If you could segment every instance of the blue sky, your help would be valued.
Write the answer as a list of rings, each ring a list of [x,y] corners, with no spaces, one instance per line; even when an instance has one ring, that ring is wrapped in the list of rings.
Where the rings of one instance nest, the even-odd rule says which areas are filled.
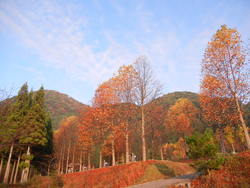
[[[0,88],[13,89],[14,95],[21,85],[27,81],[30,87],[36,90],[43,84],[46,89],[50,89],[65,93],[84,103],[89,104],[96,88],[100,83],[110,78],[120,65],[133,63],[138,56],[145,55],[150,61],[156,77],[161,81],[164,87],[163,93],[178,91],[188,91],[199,92],[200,72],[200,63],[207,43],[222,24],[226,24],[230,27],[235,28],[241,33],[243,41],[250,40],[250,0],[212,0],[208,1],[194,0],[156,0],[152,1],[132,0],[71,0],[60,1],[48,0],[0,0],[0,62],[1,66],[0,73]]]

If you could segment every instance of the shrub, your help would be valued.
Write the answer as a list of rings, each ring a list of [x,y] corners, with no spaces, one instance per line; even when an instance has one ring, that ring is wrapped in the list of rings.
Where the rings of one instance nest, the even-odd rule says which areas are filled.
[[[216,155],[216,156],[208,160],[200,160],[197,162],[196,162],[194,166],[196,167],[198,171],[206,174],[211,170],[219,170],[223,164],[224,164],[226,159],[222,156]]]
[[[197,133],[197,132],[193,135],[189,137],[186,137],[186,142],[188,145],[188,156],[193,159],[206,158],[210,158],[214,156],[215,156],[218,151],[219,147],[214,138],[214,135],[212,129],[205,129],[207,130],[203,133],[205,134]]]

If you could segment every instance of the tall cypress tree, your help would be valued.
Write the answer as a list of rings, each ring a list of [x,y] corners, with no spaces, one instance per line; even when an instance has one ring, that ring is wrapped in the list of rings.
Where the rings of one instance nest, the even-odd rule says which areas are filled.
[[[49,166],[52,165],[49,163],[53,162],[53,154],[52,156],[53,148],[53,134],[51,120],[49,113],[47,113],[46,126],[46,127],[47,144],[43,146],[40,146],[42,145],[32,147],[32,152],[34,155],[34,159],[32,160],[32,164],[37,168],[42,175],[47,175]]]
[[[48,154],[52,154],[53,150],[53,137],[52,122],[49,114],[47,114],[46,130],[47,135],[47,139],[48,141],[45,147],[45,153]]]
[[[46,120],[47,118],[44,103],[44,90],[42,86],[35,94],[31,103],[31,107],[28,112],[27,116],[24,119],[23,125],[25,129],[23,129],[22,135],[20,139],[20,143],[27,145],[27,152],[26,159],[25,164],[26,162],[26,168],[23,170],[22,175],[21,182],[26,182],[28,177],[29,167],[31,158],[30,155],[30,147],[33,146],[43,146],[47,144],[48,140],[47,141]]]
[[[37,145],[44,145],[47,143],[46,126],[46,113],[44,105],[44,90],[42,86],[39,91],[37,91],[31,103],[31,106],[26,117],[24,118],[23,127],[22,135],[20,139],[20,143],[25,144],[30,146]]]
[[[10,144],[10,149],[7,163],[4,178],[4,183],[8,183],[9,176],[10,172],[10,163],[12,156],[14,145],[15,144],[17,144],[20,136],[20,131],[24,120],[28,113],[29,109],[29,103],[28,86],[26,82],[21,88],[18,93],[18,95],[16,99],[11,108],[11,113],[7,120],[8,124],[8,125],[5,129],[5,139],[4,137],[5,142]]]

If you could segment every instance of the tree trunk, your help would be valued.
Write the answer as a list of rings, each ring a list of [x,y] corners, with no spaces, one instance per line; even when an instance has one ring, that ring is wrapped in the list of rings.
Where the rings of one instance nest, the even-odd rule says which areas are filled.
[[[13,151],[14,144],[12,143],[10,150],[8,159],[5,172],[3,183],[7,184],[8,182],[10,170],[10,163]]]
[[[80,163],[79,167],[79,171],[82,171],[82,163],[83,151],[81,151],[80,156],[80,158],[79,163]]]
[[[61,165],[62,157],[63,147],[61,147],[61,150],[59,156],[60,154],[59,159],[57,172],[59,175],[61,171]]]
[[[63,147],[63,152],[61,164],[61,170],[60,174],[63,174],[64,172],[64,166],[65,152],[65,143]]]
[[[235,154],[236,153],[235,150],[234,144],[233,143],[231,144],[232,148],[232,153]]]
[[[69,163],[68,165],[69,161],[69,156],[71,145],[71,143],[69,143],[68,151],[67,155],[66,168],[66,175],[68,172],[68,167]]]
[[[153,133],[154,134],[152,131],[151,140],[151,147],[150,148],[151,150],[150,155],[151,153],[151,158],[149,159],[155,159],[155,156],[154,143]]]
[[[111,145],[112,149],[112,166],[115,166],[115,150],[114,137],[112,140],[112,147]]]
[[[100,148],[99,161],[99,168],[103,167],[102,166],[102,153]]]
[[[125,139],[126,149],[125,147],[126,153],[125,152],[126,158],[125,156],[126,160],[125,158],[127,164],[129,161],[129,136],[127,132],[126,131]]]
[[[28,175],[28,180],[30,180],[32,175],[32,168],[30,168]]]
[[[28,178],[29,171],[30,165],[30,160],[28,159],[26,159],[25,162],[27,165],[27,166],[22,172],[21,184],[22,183],[27,182]],[[30,146],[28,146],[27,153],[27,154],[25,155],[30,156]]]
[[[244,132],[247,145],[247,148],[250,149],[250,139],[248,131],[248,129],[244,120],[241,108],[240,109],[240,105],[236,97],[235,97],[237,108],[238,114],[239,112],[240,119]]]
[[[11,174],[10,182],[8,183],[13,184],[13,181],[15,169],[17,161],[14,161],[14,163]]]
[[[146,161],[146,148],[145,133],[145,119],[144,114],[145,116],[144,111],[144,105],[142,105],[141,108],[141,116],[142,120],[141,124],[142,134],[141,132],[142,146],[142,161]]]
[[[1,181],[1,177],[3,165],[4,155],[2,155],[0,166],[0,183]]]
[[[16,182],[17,179],[17,176],[19,168],[20,161],[21,155],[21,151],[20,154],[19,153],[17,164],[15,173],[14,177],[13,184],[16,184],[17,180]]]
[[[223,134],[223,128],[221,127],[219,127],[219,138],[220,148],[222,153],[226,153],[225,144],[224,145]]]
[[[73,155],[72,163],[73,165],[72,172],[74,172],[75,160],[75,146],[74,144]]]
[[[164,160],[163,155],[163,147],[161,145],[160,150],[161,161],[162,160]]]
[[[88,169],[91,169],[91,159],[90,161],[91,157],[90,152],[88,152]]]

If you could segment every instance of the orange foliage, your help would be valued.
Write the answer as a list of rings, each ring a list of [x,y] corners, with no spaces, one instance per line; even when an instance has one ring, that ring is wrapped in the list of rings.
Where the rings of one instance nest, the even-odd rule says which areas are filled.
[[[134,107],[130,104],[133,100],[135,83],[135,72],[132,66],[128,65],[129,66],[123,66],[119,69],[118,74],[114,77],[103,83],[97,88],[93,102],[93,106],[95,109],[95,121],[97,121],[95,124],[95,129],[96,137],[99,138],[99,142],[102,146],[103,154],[106,155],[110,154],[110,148],[107,147],[110,146],[116,153],[118,149],[120,152],[123,148],[121,144],[124,143],[125,135],[128,139],[129,130],[128,132],[129,120],[134,111]],[[112,147],[112,142],[115,145]]]
[[[163,154],[169,159],[173,159],[175,160],[180,159],[184,159],[188,156],[186,156],[187,147],[185,143],[185,141],[181,136],[178,141],[179,142],[167,144],[163,145]]]
[[[118,95],[119,95],[121,102],[126,103],[132,103],[135,96],[135,94],[136,78],[137,74],[135,70],[132,65],[127,65],[129,66],[121,66],[118,71],[118,75],[114,78],[116,78],[116,87],[119,93]]]
[[[222,82],[215,77],[207,75],[203,79],[201,84],[200,103],[203,111],[203,115],[208,122],[212,124],[237,124],[239,120],[239,116],[237,110],[237,108],[235,103],[236,102],[231,99],[226,97],[222,97],[226,92],[226,87],[223,82]]]
[[[192,102],[187,99],[183,98],[181,98],[171,107],[170,108],[167,114],[165,122],[165,126],[171,130],[175,130],[180,134],[182,134],[182,136],[186,136],[191,134],[192,132],[192,123],[197,115],[198,114],[198,110],[192,103]]]
[[[156,158],[160,150],[163,143],[164,138],[162,137],[165,135],[161,134],[164,132],[165,128],[164,123],[163,125],[164,119],[164,117],[165,113],[162,106],[160,106],[158,105],[153,103],[145,107],[146,114],[145,119],[146,121],[145,126],[146,124],[145,129],[146,135],[150,144],[148,146],[148,150],[151,150],[149,157],[152,158]]]
[[[62,176],[64,182],[64,186],[65,188],[70,187],[78,188],[87,187],[91,188],[94,187],[115,187],[113,188],[125,187],[129,185],[135,184],[138,179],[143,176],[146,168],[149,164],[152,164],[156,162],[152,160],[153,161],[131,163],[117,166],[97,169],[87,171],[68,174]]]
[[[94,144],[93,137],[94,134],[93,129],[94,124],[93,126],[94,121],[93,110],[92,108],[88,108],[88,110],[83,114],[82,115],[79,121],[80,121],[80,123],[78,131],[78,142],[81,147],[82,150],[90,152],[91,146]]]
[[[120,99],[119,99],[116,87],[116,84],[117,82],[115,78],[113,78],[103,83],[97,88],[95,92],[95,96],[93,100],[93,106],[95,107],[99,107],[103,105],[112,104],[116,104],[120,102]]]
[[[249,80],[249,61],[246,61],[245,57],[246,55],[244,50],[242,47],[242,41],[239,32],[235,29],[228,28],[226,25],[222,25],[220,29],[216,32],[206,49],[202,63],[202,71],[201,96],[201,105],[204,111],[205,117],[214,121],[217,125],[221,125],[233,122],[238,119],[243,128],[247,144],[248,149],[250,149],[250,138],[244,118],[241,104],[250,97]]]

